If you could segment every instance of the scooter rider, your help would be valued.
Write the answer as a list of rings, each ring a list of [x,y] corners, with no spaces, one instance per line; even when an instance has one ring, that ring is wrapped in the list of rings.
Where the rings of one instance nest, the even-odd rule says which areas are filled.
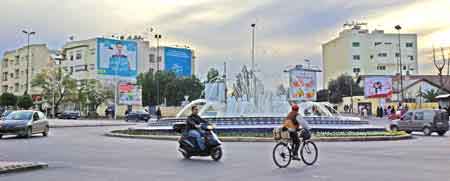
[[[204,137],[204,131],[200,129],[201,124],[204,123],[208,123],[198,115],[199,110],[197,106],[193,106],[191,109],[192,114],[189,116],[188,117],[186,123],[188,135],[195,138],[199,148],[203,151],[206,147]]]

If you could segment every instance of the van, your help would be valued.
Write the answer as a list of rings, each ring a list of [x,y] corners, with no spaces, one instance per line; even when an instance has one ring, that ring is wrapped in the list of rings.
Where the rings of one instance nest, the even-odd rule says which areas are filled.
[[[394,120],[390,126],[391,131],[404,131],[408,133],[415,131],[421,131],[427,136],[431,135],[434,132],[438,133],[440,136],[444,136],[449,129],[449,115],[447,111],[443,110],[422,110],[411,110],[406,113],[399,119]]]

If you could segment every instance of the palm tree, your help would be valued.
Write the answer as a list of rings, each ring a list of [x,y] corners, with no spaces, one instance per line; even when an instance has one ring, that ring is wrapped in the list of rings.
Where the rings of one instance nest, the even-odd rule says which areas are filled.
[[[434,89],[431,89],[427,91],[422,93],[424,95],[422,95],[428,103],[429,102],[436,102],[436,98],[439,94],[439,91]]]

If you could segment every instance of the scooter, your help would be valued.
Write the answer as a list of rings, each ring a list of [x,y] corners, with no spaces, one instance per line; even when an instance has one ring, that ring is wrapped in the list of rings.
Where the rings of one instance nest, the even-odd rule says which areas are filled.
[[[204,130],[204,136],[206,147],[204,150],[200,150],[200,149],[195,138],[189,136],[186,130],[186,123],[178,123],[173,126],[174,131],[181,134],[181,136],[178,141],[179,145],[178,151],[182,154],[185,159],[189,159],[193,156],[198,156],[205,157],[210,156],[214,161],[218,161],[222,158],[223,152],[221,146],[221,142],[213,131],[215,126],[211,124],[201,124],[199,129]]]

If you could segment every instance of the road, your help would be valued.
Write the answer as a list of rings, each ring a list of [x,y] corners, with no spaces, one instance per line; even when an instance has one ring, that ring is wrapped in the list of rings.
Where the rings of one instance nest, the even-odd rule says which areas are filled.
[[[153,180],[194,180],[198,181],[221,180],[256,180],[260,181],[279,180],[334,180],[374,181],[387,180],[406,180],[411,181],[418,180],[450,180],[450,137],[428,137],[418,136],[414,139],[410,140],[382,142],[362,142],[318,143],[320,151],[319,161],[316,165],[308,167],[303,164],[296,162],[286,169],[279,169],[274,166],[271,157],[273,143],[225,143],[224,147],[225,155],[223,160],[219,162],[212,161],[208,158],[195,158],[191,160],[183,160],[176,150],[177,142],[134,139],[116,138],[101,136],[108,130],[119,128],[101,127],[99,128],[64,128],[52,129],[49,137],[36,136],[30,139],[9,138],[0,140],[0,160],[35,161],[47,162],[50,168],[34,171],[0,175],[0,181],[20,181],[24,180],[43,181],[57,180],[72,181],[86,181]]]

